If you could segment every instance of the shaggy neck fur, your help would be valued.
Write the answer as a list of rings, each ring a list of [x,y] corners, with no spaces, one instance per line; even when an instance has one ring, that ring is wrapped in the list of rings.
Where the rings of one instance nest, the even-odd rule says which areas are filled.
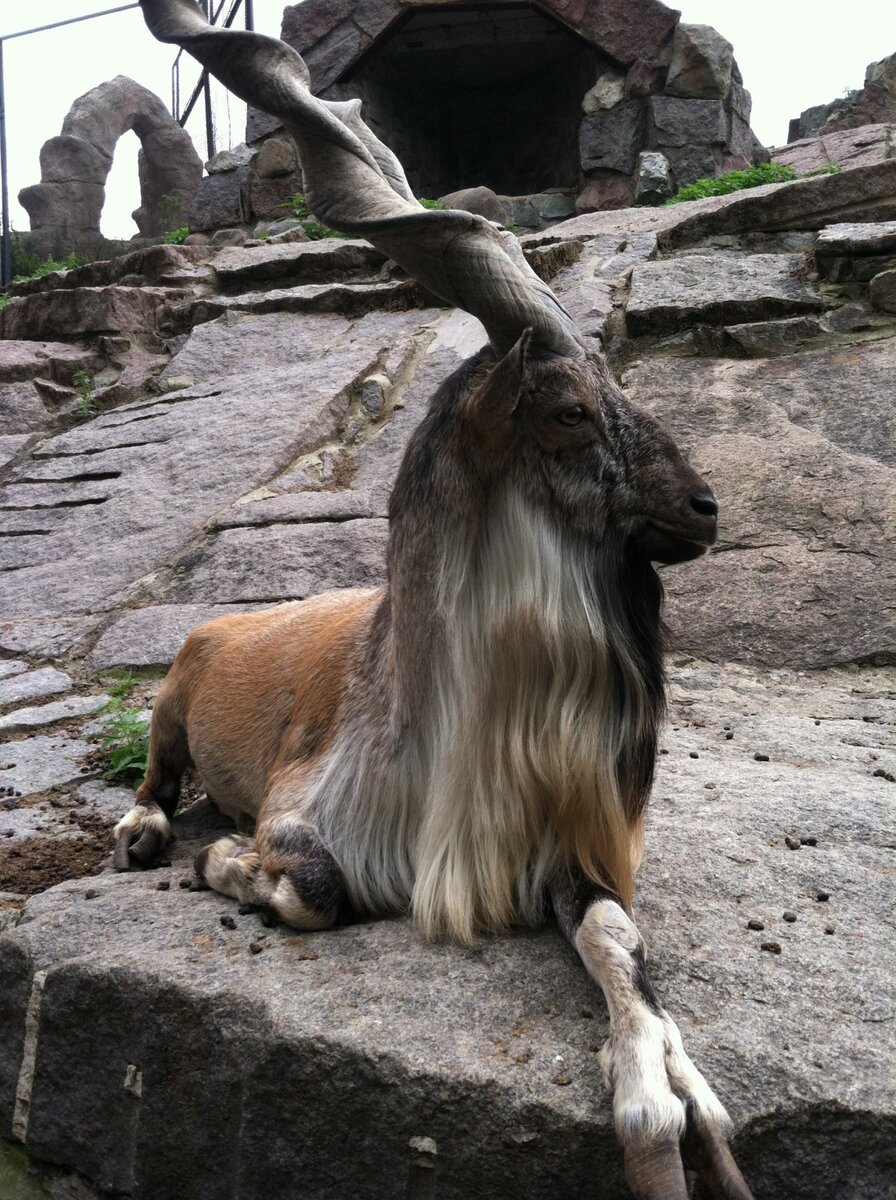
[[[615,539],[596,545],[562,529],[510,490],[494,500],[469,546],[456,542],[446,547],[437,575],[437,607],[444,633],[433,666],[433,690],[423,738],[431,745],[431,766],[417,851],[413,911],[424,932],[470,940],[477,931],[540,918],[547,875],[561,862],[578,862],[590,876],[610,884],[629,905],[634,884],[633,835],[652,775],[656,728],[662,705],[662,672],[659,653],[659,584],[648,563],[645,578]]]
[[[346,722],[310,798],[313,821],[342,868],[354,904],[370,911],[401,910],[409,902],[424,934],[470,942],[480,933],[541,919],[547,878],[562,863],[579,863],[589,876],[611,886],[629,906],[638,856],[640,816],[652,779],[657,728],[663,705],[659,580],[650,566],[613,536],[598,543],[562,529],[511,489],[491,498],[480,517],[442,541],[435,557],[415,574],[417,597],[413,615],[400,612],[395,593],[387,593],[370,638],[381,646],[367,661],[381,664],[368,685],[387,701],[374,719],[366,702]],[[425,631],[419,629],[421,612],[428,613]]]

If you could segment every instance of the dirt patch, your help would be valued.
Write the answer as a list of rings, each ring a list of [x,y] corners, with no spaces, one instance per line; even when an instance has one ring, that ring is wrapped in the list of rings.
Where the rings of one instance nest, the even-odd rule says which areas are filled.
[[[98,873],[98,869],[110,855],[112,843],[111,832],[114,821],[89,813],[78,814],[72,825],[80,835],[76,837],[37,837],[24,839],[5,848],[0,841],[0,891],[26,895],[33,895],[61,882]]]

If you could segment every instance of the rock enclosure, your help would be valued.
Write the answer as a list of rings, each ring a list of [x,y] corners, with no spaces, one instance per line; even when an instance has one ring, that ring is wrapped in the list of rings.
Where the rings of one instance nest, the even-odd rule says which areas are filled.
[[[314,936],[264,928],[218,895],[187,892],[190,855],[222,821],[200,800],[180,818],[170,867],[126,878],[103,871],[103,838],[131,796],[100,781],[88,739],[113,668],[135,668],[146,697],[192,626],[209,617],[382,579],[388,493],[403,450],[434,389],[483,339],[475,320],[437,305],[363,242],[336,241],[231,247],[162,247],[19,286],[0,316],[0,500],[4,569],[0,576],[0,868],[17,884],[0,895],[0,1172],[23,1144],[33,1161],[74,1172],[82,1196],[292,1198],[299,1175],[307,1197],[520,1197],[620,1196],[620,1164],[595,1055],[607,1030],[603,1004],[553,930],[513,935],[470,950],[423,946],[405,922],[382,922]],[[894,567],[892,520],[896,161],[884,163],[684,206],[587,214],[522,239],[527,254],[586,332],[600,337],[627,393],[662,418],[715,489],[724,514],[720,546],[704,561],[663,571],[674,638],[671,710],[652,807],[639,903],[657,986],[735,1119],[735,1148],[758,1197],[879,1199],[893,1178],[894,1104],[882,1067],[892,1046],[892,1002],[887,990],[888,881],[892,866]],[[53,845],[59,873],[98,872],[35,895],[18,863]],[[80,370],[93,379],[86,404],[73,379]]]
[[[751,165],[766,156],[750,129],[751,104],[729,42],[710,26],[681,23],[677,12],[654,0],[593,5],[565,0],[543,0],[531,5],[429,3],[419,7],[396,0],[368,0],[358,5],[307,0],[284,11],[283,38],[307,60],[313,92],[327,99],[362,98],[370,127],[399,155],[416,195],[433,198],[484,185],[499,196],[508,223],[529,230],[580,212],[625,207],[648,195],[661,199],[694,180]],[[212,159],[191,213],[190,226],[202,232],[281,218],[289,198],[302,191],[301,172],[292,142],[269,116],[250,110],[246,146]]]

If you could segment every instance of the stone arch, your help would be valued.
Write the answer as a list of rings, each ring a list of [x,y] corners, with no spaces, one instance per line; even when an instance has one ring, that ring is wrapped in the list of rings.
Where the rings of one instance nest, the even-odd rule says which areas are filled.
[[[19,192],[19,201],[29,214],[32,230],[44,251],[54,255],[73,250],[93,250],[101,241],[100,220],[105,199],[105,183],[111,168],[116,145],[122,135],[132,129],[141,142],[138,164],[141,206],[132,214],[142,237],[157,237],[173,219],[184,224],[202,175],[202,163],[189,137],[154,93],[125,76],[101,84],[75,100],[64,121],[61,134],[48,140],[40,151],[41,182]]]

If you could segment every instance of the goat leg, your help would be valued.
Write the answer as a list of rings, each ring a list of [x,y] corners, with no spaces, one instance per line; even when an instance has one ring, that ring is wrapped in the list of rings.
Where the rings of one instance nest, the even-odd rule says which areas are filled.
[[[734,1159],[726,1140],[718,1130],[697,1122],[689,1106],[687,1130],[682,1146],[685,1161],[689,1169],[695,1170],[706,1194],[714,1200],[752,1200],[751,1193]]]
[[[687,1200],[688,1194],[679,1146],[691,1125],[699,1178],[714,1200],[751,1200],[749,1191],[728,1150],[725,1136],[731,1122],[717,1098],[684,1049],[677,1026],[660,1004],[647,975],[643,947],[638,930],[614,893],[592,882],[578,868],[560,872],[551,887],[551,898],[559,923],[606,997],[610,1018],[610,1033],[599,1059],[612,1089],[616,1131],[624,1149],[626,1179],[637,1200]]]
[[[151,865],[171,837],[170,824],[165,813],[155,803],[141,804],[138,796],[138,802],[117,825],[114,833],[115,841],[113,857],[113,865],[116,871],[129,871],[134,865],[143,866]]]

